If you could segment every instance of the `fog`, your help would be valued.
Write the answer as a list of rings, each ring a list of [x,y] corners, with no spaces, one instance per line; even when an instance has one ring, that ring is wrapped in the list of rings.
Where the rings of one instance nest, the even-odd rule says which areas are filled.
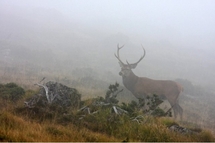
[[[187,79],[193,82],[192,83],[213,89],[215,78],[215,52],[214,47],[215,43],[214,39],[215,35],[215,1],[211,0],[179,0],[165,0],[161,1],[157,0],[72,0],[64,0],[60,1],[56,0],[0,0],[0,54],[1,66],[13,66],[13,63],[20,64],[28,64],[36,68],[50,69],[49,72],[56,72],[69,75],[74,70],[80,68],[89,68],[94,71],[99,78],[112,82],[122,82],[118,73],[120,69],[118,62],[114,55],[117,49],[117,44],[125,45],[120,54],[123,61],[135,62],[143,55],[141,44],[143,45],[146,51],[146,55],[133,72],[139,76],[143,76],[156,79],[169,79],[174,80],[178,78]],[[109,78],[111,74],[113,78]]]
[[[117,44],[125,46],[120,52],[120,57],[124,63],[127,59],[129,63],[137,62],[143,54],[142,44],[146,51],[146,55],[133,71],[138,76],[156,79],[166,79],[175,80],[181,83],[185,89],[179,98],[179,102],[184,111],[184,120],[189,122],[196,123],[201,126],[214,131],[215,120],[214,101],[215,91],[214,87],[215,75],[215,52],[214,47],[215,43],[214,39],[215,35],[215,0],[191,0],[187,1],[183,0],[178,1],[174,0],[101,0],[33,0],[0,0],[0,83],[14,82],[27,89],[33,89],[37,88],[34,84],[39,82],[44,77],[46,77],[45,81],[56,81],[66,85],[77,89],[82,95],[82,100],[89,98],[100,96],[104,96],[109,85],[117,82],[123,86],[121,77],[119,75],[120,68],[118,61],[114,55],[117,51]],[[118,97],[121,102],[134,100],[138,100],[123,87],[124,91]]]

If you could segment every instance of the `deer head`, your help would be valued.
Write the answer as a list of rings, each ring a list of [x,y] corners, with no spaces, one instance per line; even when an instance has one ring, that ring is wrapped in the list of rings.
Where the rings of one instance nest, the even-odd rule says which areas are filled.
[[[135,63],[130,64],[126,59],[126,63],[128,64],[125,64],[121,61],[119,53],[119,50],[123,48],[124,46],[124,45],[120,47],[119,46],[118,44],[117,47],[117,56],[115,53],[115,56],[118,60],[121,68],[121,72],[120,70],[119,75],[123,77],[127,77],[134,72],[132,72],[132,69],[135,69],[138,63],[145,57],[145,52],[146,54],[144,47],[143,49],[143,45],[142,47],[144,52],[143,56],[141,56],[141,58]]]

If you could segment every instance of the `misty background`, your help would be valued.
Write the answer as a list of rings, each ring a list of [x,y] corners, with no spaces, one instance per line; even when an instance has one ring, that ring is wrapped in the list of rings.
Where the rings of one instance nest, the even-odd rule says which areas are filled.
[[[136,62],[143,55],[142,44],[146,51],[146,56],[133,71],[136,75],[156,79],[166,79],[175,80],[181,83],[185,89],[184,94],[179,97],[180,103],[184,110],[184,119],[215,131],[215,113],[214,109],[215,95],[214,83],[215,79],[215,39],[215,15],[215,0],[161,0],[64,0],[0,0],[0,83],[4,83],[13,82],[17,83],[26,89],[35,89],[34,84],[39,82],[45,76],[47,81],[56,81],[78,89],[84,98],[91,97],[104,96],[109,85],[117,82],[122,86],[122,80],[119,74],[120,68],[117,60],[114,55],[117,51],[117,44],[121,45],[125,45],[120,54],[122,61]],[[124,87],[123,94],[118,98],[129,101],[135,100],[134,96],[127,92]]]
[[[197,85],[213,90],[215,78],[215,52],[214,47],[215,43],[214,39],[215,35],[215,1],[211,0],[183,0],[179,1],[173,0],[165,0],[161,1],[157,0],[102,0],[64,0],[60,1],[56,0],[0,0],[0,55],[1,69],[8,71],[16,65],[20,67],[21,72],[24,68],[27,71],[33,70],[39,74],[44,71],[72,76],[76,73],[80,73],[79,69],[90,71],[90,75],[108,82],[113,82],[117,81],[121,83],[121,78],[118,74],[120,70],[117,60],[114,55],[116,52],[118,43],[125,46],[120,52],[123,61],[136,62],[143,55],[141,44],[143,45],[146,51],[146,55],[133,72],[139,76],[143,76],[155,79],[169,79],[174,80],[178,78],[186,79]]]

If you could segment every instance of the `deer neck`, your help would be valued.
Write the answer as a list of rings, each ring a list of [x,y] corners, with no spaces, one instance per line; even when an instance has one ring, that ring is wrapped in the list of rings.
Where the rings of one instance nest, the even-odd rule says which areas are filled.
[[[122,77],[123,79],[123,83],[126,88],[132,92],[133,92],[135,84],[137,83],[139,77],[137,76],[132,72],[128,75],[130,76]]]

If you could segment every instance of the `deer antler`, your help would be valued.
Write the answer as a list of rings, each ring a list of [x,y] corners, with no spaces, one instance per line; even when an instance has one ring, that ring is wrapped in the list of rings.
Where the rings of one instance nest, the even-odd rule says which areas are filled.
[[[119,43],[117,46],[117,56],[115,53],[115,56],[119,61],[121,63],[124,65],[125,65],[121,60],[119,54],[119,50],[124,47],[124,45],[120,47],[119,48]]]
[[[144,58],[146,53],[144,47],[141,45],[144,52],[143,56],[141,56],[141,57],[136,63],[130,64],[129,64],[127,60],[126,61],[128,65],[134,65],[135,66]]]

